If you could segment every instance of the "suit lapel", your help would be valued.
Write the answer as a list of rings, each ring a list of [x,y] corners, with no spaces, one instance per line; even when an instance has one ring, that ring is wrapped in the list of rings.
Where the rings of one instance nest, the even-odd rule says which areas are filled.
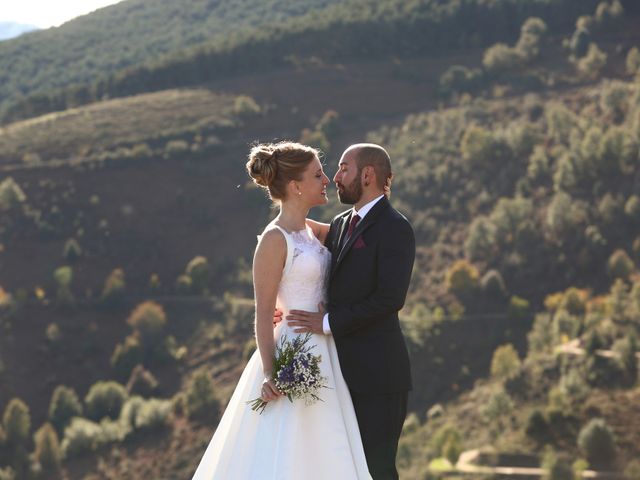
[[[340,249],[332,269],[332,274],[336,271],[342,261],[348,253],[356,239],[367,229],[376,222],[381,212],[390,206],[388,199],[384,197],[380,199],[366,215],[364,219],[356,225],[352,235],[347,240],[342,249]],[[344,234],[346,236],[346,226],[351,215],[347,215],[343,220],[343,225],[340,237],[341,240]]]
[[[348,211],[343,213],[340,219],[335,222],[339,223],[338,230],[338,235],[334,236],[334,241],[332,247],[332,272],[337,260],[338,256],[340,252],[340,247],[347,230],[350,216],[350,211]]]

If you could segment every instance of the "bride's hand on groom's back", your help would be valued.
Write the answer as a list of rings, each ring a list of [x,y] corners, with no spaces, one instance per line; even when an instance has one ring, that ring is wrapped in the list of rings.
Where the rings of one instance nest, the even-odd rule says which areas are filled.
[[[273,326],[276,327],[282,320],[283,313],[281,309],[276,308],[274,312],[273,322]]]

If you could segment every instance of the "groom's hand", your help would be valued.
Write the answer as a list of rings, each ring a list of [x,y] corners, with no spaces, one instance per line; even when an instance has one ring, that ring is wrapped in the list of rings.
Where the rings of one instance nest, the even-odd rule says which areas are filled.
[[[323,320],[325,313],[324,305],[321,302],[318,307],[320,311],[316,312],[310,312],[299,310],[291,310],[287,316],[286,319],[289,325],[295,328],[294,333],[305,333],[310,332],[318,334],[324,334],[323,327]]]
[[[278,325],[282,320],[283,313],[281,309],[276,308],[274,312],[273,323],[273,325],[274,327]]]

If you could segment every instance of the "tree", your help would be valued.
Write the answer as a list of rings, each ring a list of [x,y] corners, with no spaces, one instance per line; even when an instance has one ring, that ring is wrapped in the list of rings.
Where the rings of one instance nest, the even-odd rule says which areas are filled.
[[[520,37],[516,45],[516,50],[520,52],[524,59],[530,61],[539,56],[540,50],[540,45],[548,30],[546,23],[540,17],[530,17],[522,24]]]
[[[127,391],[124,386],[114,381],[97,381],[90,389],[85,398],[85,403],[87,415],[90,419],[98,421],[105,417],[113,419],[118,418],[122,407],[128,397]]]
[[[573,56],[577,59],[579,59],[583,57],[587,54],[589,46],[591,42],[591,35],[587,29],[581,28],[577,28],[574,32],[570,41],[570,50]]]
[[[125,275],[123,269],[119,268],[115,268],[108,276],[105,281],[101,297],[102,301],[107,305],[113,306],[119,304],[123,299],[125,288]]]
[[[466,260],[460,258],[447,272],[445,281],[448,290],[456,295],[461,297],[461,300],[469,298],[478,288],[479,274],[478,270],[472,264]]]
[[[73,417],[82,415],[82,405],[75,391],[71,388],[60,384],[54,391],[50,402],[48,415],[51,422],[60,434]]]
[[[60,469],[62,456],[59,439],[56,431],[50,423],[45,423],[34,435],[34,440],[35,446],[34,457],[46,472],[56,472]]]
[[[615,279],[628,279],[631,274],[635,271],[635,265],[633,261],[625,251],[621,249],[617,249],[610,257],[607,265],[607,269],[610,276]]]
[[[31,419],[28,406],[19,398],[13,398],[6,407],[3,416],[3,425],[8,445],[19,446],[24,444],[28,439],[31,426]]]
[[[578,446],[585,455],[590,464],[595,467],[608,467],[612,465],[616,455],[616,450],[615,441],[613,433],[604,420],[599,419],[593,419],[585,426],[581,430],[578,436]]]
[[[521,364],[519,356],[512,344],[506,344],[497,348],[494,352],[491,364],[491,372],[492,376],[504,381],[508,380],[516,376],[520,370]]]
[[[486,260],[490,259],[495,247],[495,228],[493,224],[487,217],[482,216],[474,218],[470,226],[469,231],[464,245],[466,255],[472,260]]]
[[[162,338],[167,321],[166,315],[162,306],[154,301],[145,301],[137,306],[129,316],[127,322],[140,336],[143,346],[148,349],[156,346]]]
[[[522,54],[522,52],[503,43],[496,43],[485,51],[482,62],[485,68],[489,73],[499,75],[519,68],[523,63],[525,59]]]
[[[626,59],[626,70],[629,75],[635,75],[640,72],[640,51],[638,47],[634,47],[629,50]]]
[[[587,53],[584,57],[577,60],[576,65],[578,70],[586,79],[591,80],[598,78],[607,61],[607,54],[598,48],[598,47],[595,43],[591,43],[588,48]]]
[[[215,393],[213,381],[209,373],[206,369],[202,368],[192,376],[187,394],[186,401],[187,417],[192,418],[212,419],[216,418],[219,412],[220,404]]]
[[[211,274],[211,270],[207,259],[203,256],[196,256],[188,263],[185,273],[191,277],[192,285],[193,288],[200,293],[206,292],[208,286],[208,282]]]

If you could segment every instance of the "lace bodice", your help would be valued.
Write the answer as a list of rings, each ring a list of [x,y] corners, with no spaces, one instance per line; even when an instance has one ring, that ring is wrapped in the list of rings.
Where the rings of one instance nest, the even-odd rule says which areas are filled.
[[[331,256],[327,248],[322,245],[309,227],[304,230],[289,233],[280,227],[276,226],[284,234],[287,244],[287,257],[277,298],[277,306],[285,312],[294,309],[310,311],[318,311],[318,303],[326,301],[326,295]]]

